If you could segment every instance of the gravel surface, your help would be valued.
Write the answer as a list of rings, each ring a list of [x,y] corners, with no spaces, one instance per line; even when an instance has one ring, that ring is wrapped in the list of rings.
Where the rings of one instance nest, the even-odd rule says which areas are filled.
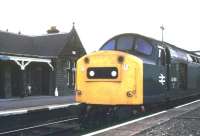
[[[180,116],[172,119],[158,126],[156,126],[150,129],[148,129],[144,131],[139,134],[135,135],[138,136],[200,136],[200,110],[199,108],[195,110],[194,110]]]

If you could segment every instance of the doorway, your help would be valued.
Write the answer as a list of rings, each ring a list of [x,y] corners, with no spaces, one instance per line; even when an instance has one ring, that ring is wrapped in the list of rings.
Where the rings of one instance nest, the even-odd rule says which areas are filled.
[[[30,78],[31,82],[30,80],[32,91],[31,89],[32,95],[35,95],[37,96],[42,95],[49,95],[49,91],[50,71],[48,65],[43,63],[35,63],[31,64],[29,69],[30,71]]]
[[[11,64],[11,80],[12,92],[12,96],[17,97],[21,96],[21,94],[23,90],[23,84],[22,75],[22,71],[21,71],[19,66],[15,64]]]

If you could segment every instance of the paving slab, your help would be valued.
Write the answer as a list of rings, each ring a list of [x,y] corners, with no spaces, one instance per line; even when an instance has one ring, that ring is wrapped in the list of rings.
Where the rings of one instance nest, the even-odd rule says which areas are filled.
[[[17,114],[23,114],[28,112],[29,111],[39,110],[44,109],[51,110],[65,107],[73,105],[76,105],[75,100],[73,95],[71,96],[38,96],[30,97],[7,99],[0,99],[0,116],[10,115]]]

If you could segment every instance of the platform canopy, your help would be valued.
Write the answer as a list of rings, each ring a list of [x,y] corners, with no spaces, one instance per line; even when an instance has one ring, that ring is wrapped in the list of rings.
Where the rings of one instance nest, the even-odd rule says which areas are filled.
[[[38,62],[47,63],[50,67],[52,70],[53,72],[54,68],[53,65],[51,63],[51,59],[38,58],[28,57],[24,57],[12,56],[4,55],[0,55],[0,60],[8,61],[12,61],[16,62],[16,64],[20,66],[21,70],[25,70],[26,66],[27,66],[32,62]]]

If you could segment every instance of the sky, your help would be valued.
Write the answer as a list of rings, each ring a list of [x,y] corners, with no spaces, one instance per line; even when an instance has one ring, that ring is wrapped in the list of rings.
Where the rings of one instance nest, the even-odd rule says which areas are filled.
[[[161,40],[161,31],[160,27],[162,23],[165,28],[164,33],[164,41],[170,43],[187,50],[200,50],[200,1],[198,0],[0,0],[0,30],[7,30],[10,32],[18,33],[18,31],[26,35],[40,35],[45,34],[47,29],[51,26],[56,26],[62,32],[68,32],[71,30],[73,22],[75,22],[75,27],[84,46],[88,53],[99,49],[107,40],[116,35],[123,33],[137,33],[160,40]]]

